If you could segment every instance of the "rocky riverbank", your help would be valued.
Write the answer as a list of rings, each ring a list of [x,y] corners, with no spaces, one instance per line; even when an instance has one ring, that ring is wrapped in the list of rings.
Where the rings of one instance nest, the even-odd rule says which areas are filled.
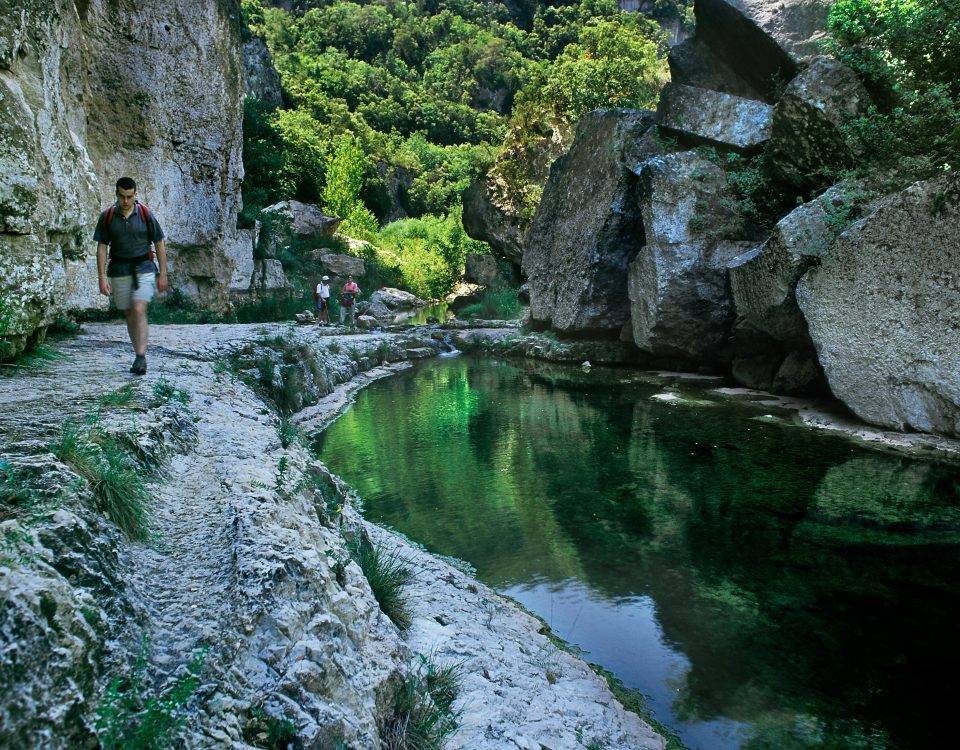
[[[453,707],[461,727],[449,748],[614,749],[661,748],[665,742],[637,717],[623,710],[599,676],[546,638],[542,624],[455,568],[382,529],[371,526],[350,509],[339,481],[311,456],[298,423],[311,430],[349,403],[351,390],[416,358],[433,355],[445,347],[435,337],[385,333],[334,335],[321,328],[279,325],[154,327],[147,377],[128,376],[129,350],[123,326],[95,326],[57,348],[63,356],[44,369],[20,372],[0,382],[3,494],[0,521],[0,689],[0,744],[13,748],[97,747],[97,732],[128,731],[137,723],[126,707],[179,690],[187,722],[180,731],[187,747],[263,747],[292,731],[303,748],[381,748],[405,725],[401,697],[423,669],[421,656],[442,667],[459,665],[461,687]],[[408,589],[411,625],[402,632],[383,614],[347,544],[364,537],[397,555],[415,575]],[[144,526],[118,515],[124,466],[152,495]]]

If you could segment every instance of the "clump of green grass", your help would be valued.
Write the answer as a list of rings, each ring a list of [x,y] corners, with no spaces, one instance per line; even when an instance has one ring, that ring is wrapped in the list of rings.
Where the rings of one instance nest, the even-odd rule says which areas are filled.
[[[457,731],[459,714],[451,708],[458,694],[462,669],[461,665],[440,668],[421,655],[422,667],[420,671],[409,675],[398,691],[395,701],[393,715],[384,733],[384,746],[389,750],[442,750],[446,740]]]
[[[104,407],[122,407],[128,408],[136,406],[134,384],[128,383],[107,394],[99,399],[99,404]]]
[[[57,457],[90,483],[99,510],[124,531],[128,538],[141,541],[147,538],[149,513],[152,497],[137,464],[118,440],[100,431],[96,425],[85,431],[71,421],[64,425],[58,441],[51,446],[51,450]]]
[[[45,369],[55,362],[67,359],[66,355],[44,344],[35,343],[10,361],[4,364],[3,368],[0,368],[0,373],[13,375],[22,370],[41,370]]]
[[[186,667],[186,674],[178,679],[163,693],[153,691],[146,683],[146,674],[149,651],[149,642],[145,635],[142,641],[140,653],[129,675],[113,677],[97,707],[95,725],[103,750],[159,750],[173,746],[186,719],[183,709],[197,689],[207,650],[205,646],[197,651],[193,659]]]
[[[388,551],[380,545],[373,545],[365,537],[359,536],[356,540],[347,544],[351,556],[361,569],[367,579],[372,591],[382,610],[398,628],[405,629],[410,626],[411,620],[403,591],[411,578],[411,573],[406,561],[395,552]]]
[[[161,377],[155,383],[153,389],[153,406],[156,407],[173,400],[185,405],[190,401],[190,394],[184,389],[178,389],[163,377]]]

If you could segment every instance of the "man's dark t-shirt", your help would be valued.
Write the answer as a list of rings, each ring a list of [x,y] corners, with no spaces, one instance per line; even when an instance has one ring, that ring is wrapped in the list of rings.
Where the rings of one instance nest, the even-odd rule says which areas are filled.
[[[152,211],[148,213],[151,225],[149,235],[146,225],[136,205],[129,217],[124,217],[117,205],[110,223],[106,226],[106,211],[101,213],[93,236],[94,241],[110,246],[110,262],[106,274],[111,277],[129,275],[132,270],[127,261],[147,255],[150,251],[152,242],[163,240],[164,236],[162,229]],[[135,273],[157,273],[157,268],[152,260],[144,260],[136,265]]]

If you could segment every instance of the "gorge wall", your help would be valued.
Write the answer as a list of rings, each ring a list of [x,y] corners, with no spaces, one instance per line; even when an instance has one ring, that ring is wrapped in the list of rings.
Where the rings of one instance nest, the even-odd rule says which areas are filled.
[[[213,309],[225,305],[231,272],[226,252],[235,241],[242,163],[242,76],[239,7],[237,0],[202,0],[197,3],[117,0],[26,0],[0,3],[0,294],[3,300],[5,336],[16,351],[66,309],[106,307],[106,299],[98,295],[92,232],[100,209],[112,202],[116,177],[130,175],[137,179],[140,199],[154,210],[166,232],[172,285]]]

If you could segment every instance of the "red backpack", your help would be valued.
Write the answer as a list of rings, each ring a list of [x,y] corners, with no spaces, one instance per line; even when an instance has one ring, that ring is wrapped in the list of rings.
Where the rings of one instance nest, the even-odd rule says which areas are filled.
[[[150,260],[154,260],[152,217],[148,208],[140,202],[136,202],[135,206],[147,229],[148,242],[150,248],[148,252]],[[107,231],[111,222],[116,212],[116,204],[113,204],[104,211],[104,227]]]

